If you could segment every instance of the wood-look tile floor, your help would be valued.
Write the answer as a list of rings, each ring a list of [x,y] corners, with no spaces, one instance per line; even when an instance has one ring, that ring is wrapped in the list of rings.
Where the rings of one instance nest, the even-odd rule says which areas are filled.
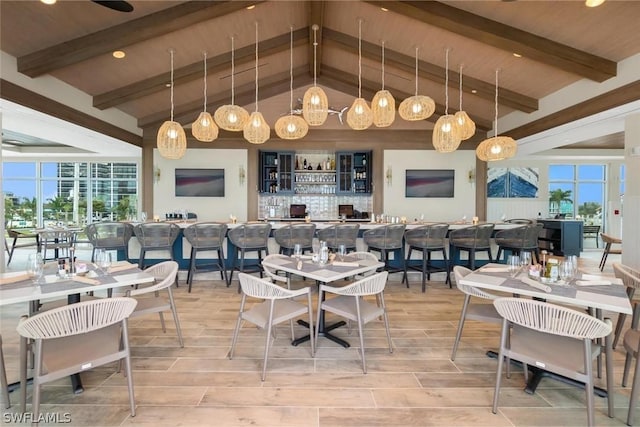
[[[131,319],[130,326],[137,414],[132,418],[129,413],[126,380],[113,364],[81,374],[86,391],[78,395],[72,394],[68,378],[43,387],[41,411],[49,413],[70,414],[72,426],[152,425],[157,426],[474,426],[586,426],[584,391],[545,378],[534,395],[525,394],[522,371],[514,368],[510,379],[504,379],[497,415],[491,411],[497,361],[484,356],[487,350],[496,349],[499,343],[499,327],[471,321],[467,321],[455,362],[450,357],[462,301],[462,293],[438,280],[430,282],[426,294],[420,291],[419,277],[413,276],[410,290],[399,282],[400,275],[392,275],[385,292],[393,342],[393,353],[389,353],[382,321],[371,322],[364,331],[368,374],[362,374],[356,330],[350,336],[345,326],[335,333],[353,344],[348,350],[320,337],[316,357],[312,359],[308,342],[295,347],[290,344],[288,324],[279,326],[270,352],[266,382],[260,380],[264,347],[264,332],[247,324],[242,328],[234,359],[227,359],[240,300],[235,279],[230,289],[221,281],[199,276],[190,294],[182,279],[175,295],[185,341],[184,349],[179,347],[170,314],[166,317],[168,329],[163,333],[157,316]],[[615,352],[615,419],[606,416],[606,400],[596,397],[596,425],[625,425],[630,390],[620,387],[624,353],[621,344]],[[18,341],[15,329],[18,316],[26,311],[26,306],[4,307],[1,314],[5,356],[10,382],[18,378]],[[7,412],[18,411],[18,392],[10,394],[14,405]],[[586,266],[596,272],[598,262],[586,260]],[[305,334],[306,330],[296,325],[296,336]],[[310,283],[297,280],[293,286],[306,286]],[[443,281],[441,273],[432,277]]]

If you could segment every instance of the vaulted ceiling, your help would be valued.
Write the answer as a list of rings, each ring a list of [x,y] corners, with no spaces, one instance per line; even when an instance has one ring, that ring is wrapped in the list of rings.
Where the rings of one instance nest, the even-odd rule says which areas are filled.
[[[211,112],[231,100],[231,38],[235,45],[235,103],[255,110],[255,51],[256,21],[258,34],[258,107],[273,128],[276,119],[290,110],[290,57],[293,62],[293,104],[314,81],[313,37],[318,40],[316,61],[317,84],[326,89],[331,107],[337,110],[349,105],[360,92],[369,101],[383,84],[396,97],[396,105],[416,92],[434,98],[437,112],[425,122],[413,123],[397,119],[391,129],[429,129],[442,113],[458,111],[460,102],[460,66],[463,72],[462,106],[477,124],[481,140],[491,128],[495,112],[495,76],[499,68],[499,117],[513,112],[536,113],[542,98],[584,79],[601,85],[617,75],[619,62],[640,52],[640,32],[636,29],[640,14],[640,1],[609,1],[597,8],[586,8],[583,1],[203,1],[191,2],[159,1],[130,1],[135,9],[130,13],[117,12],[90,1],[59,1],[50,7],[38,1],[1,1],[1,50],[17,58],[17,72],[35,79],[52,76],[90,95],[95,109],[118,109],[136,118],[138,127],[152,131],[170,117],[170,60],[169,49],[175,49],[174,119],[188,126],[203,108],[203,52],[207,52],[207,110]],[[573,119],[640,99],[640,85],[636,80],[622,89],[611,90],[596,106],[586,103],[572,112]],[[528,126],[512,129],[511,137],[520,138],[545,129],[545,121],[538,119]],[[322,127],[349,129],[335,117]],[[14,86],[3,80],[2,95],[15,93]],[[361,62],[359,58],[358,22],[362,22]],[[113,50],[125,51],[125,59],[114,59]],[[290,51],[290,30],[293,29],[294,49]],[[311,28],[315,23],[320,27],[315,35]],[[449,51],[447,78],[445,55]],[[382,44],[385,60],[382,74]],[[448,80],[448,98],[444,88]]]

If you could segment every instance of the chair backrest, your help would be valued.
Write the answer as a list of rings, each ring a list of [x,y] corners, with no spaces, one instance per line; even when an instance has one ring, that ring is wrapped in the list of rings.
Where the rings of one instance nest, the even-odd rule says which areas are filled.
[[[626,287],[635,289],[640,288],[640,271],[634,269],[628,266],[624,265],[620,263],[614,263],[612,264],[615,276],[616,277],[621,279]]]
[[[271,230],[271,224],[267,223],[254,223],[250,224],[243,224],[229,230],[228,235],[229,240],[238,248],[263,248],[267,246],[268,240]]]
[[[606,245],[607,243],[614,244],[621,244],[622,242],[622,240],[618,238],[611,236],[601,232],[600,235],[602,240]]]
[[[469,227],[453,230],[449,233],[450,242],[455,245],[455,244],[460,243],[466,247],[479,248],[483,248],[490,247],[490,241],[495,225],[491,222],[486,224],[474,225]]]
[[[142,247],[155,248],[163,247],[164,248],[171,247],[178,236],[180,232],[180,227],[174,223],[162,222],[150,222],[138,224],[134,227],[134,232]]]
[[[262,267],[265,273],[274,283],[279,282],[288,284],[289,281],[287,277],[276,274],[276,271],[265,265],[264,262],[268,262],[275,259],[282,258],[289,260],[288,256],[280,254],[270,254],[263,258],[262,263]]]
[[[133,235],[133,225],[121,222],[99,222],[90,224],[85,227],[85,232],[88,239],[94,247],[107,247],[126,246]]]
[[[579,339],[594,339],[604,337],[610,334],[612,329],[611,324],[585,313],[561,306],[541,301],[522,298],[509,298],[497,298],[493,303],[499,314],[505,319],[515,324],[541,332]]]
[[[40,233],[40,242],[45,246],[62,248],[66,248],[71,247],[75,244],[77,233],[76,231],[66,230],[46,230],[41,232]]]
[[[302,248],[307,248],[312,247],[316,229],[316,224],[312,223],[302,223],[300,224],[290,224],[274,230],[274,237],[277,243],[282,247],[292,249],[296,244],[300,244]]]
[[[124,297],[114,297],[81,302],[45,311],[25,319],[18,324],[17,331],[21,336],[32,339],[52,339],[81,334],[104,328],[117,323],[128,317],[134,310],[137,303],[135,299]]]
[[[406,230],[404,235],[405,241],[408,245],[421,248],[443,248],[445,245],[445,239],[450,225],[443,223],[439,223],[437,224],[432,224]]]
[[[145,273],[152,275],[155,279],[155,283],[148,286],[144,286],[128,291],[128,295],[133,296],[158,291],[170,287],[175,281],[179,266],[176,261],[164,261],[153,265],[146,269]]]
[[[289,290],[273,283],[268,280],[245,273],[239,273],[239,280],[241,289],[244,295],[255,298],[268,300],[292,298],[292,297],[308,293],[311,288],[305,288],[297,290]]]
[[[390,224],[368,230],[363,233],[363,241],[369,246],[377,248],[392,249],[402,248],[403,243],[403,239],[406,227],[405,224]]]
[[[481,298],[487,299],[494,300],[498,297],[484,291],[473,286],[462,284],[461,280],[473,271],[463,266],[454,266],[453,269],[456,283],[456,287],[462,292],[469,295]]]
[[[342,243],[348,247],[355,248],[360,225],[357,223],[341,223],[322,229],[318,229],[317,234],[319,240],[326,241],[329,247],[336,248]]]
[[[383,271],[373,275],[369,275],[346,286],[333,288],[331,289],[331,293],[340,295],[353,296],[363,296],[379,294],[384,291],[387,281],[388,275],[388,271]]]
[[[516,219],[509,219],[505,220],[506,223],[519,224],[531,224],[535,222],[534,221],[529,219],[514,218]]]
[[[203,222],[191,225],[185,228],[183,231],[184,236],[191,245],[193,247],[199,249],[217,249],[222,247],[227,233],[227,225],[223,223],[213,222]]]

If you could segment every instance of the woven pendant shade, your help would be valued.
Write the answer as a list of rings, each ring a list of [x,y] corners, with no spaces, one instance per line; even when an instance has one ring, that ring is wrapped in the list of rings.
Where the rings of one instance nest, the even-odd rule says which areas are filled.
[[[179,159],[183,157],[186,151],[187,144],[185,132],[180,123],[173,121],[174,110],[173,93],[174,86],[173,79],[173,66],[174,50],[170,50],[171,62],[170,85],[171,112],[169,121],[165,121],[158,130],[157,137],[157,147],[161,156],[170,159]]]
[[[495,133],[494,137],[486,139],[479,144],[476,149],[476,154],[479,159],[486,162],[503,160],[515,156],[517,149],[517,143],[513,138],[506,136],[498,136],[498,78],[499,70],[496,70],[495,77],[496,88],[495,91],[495,114],[494,127]]]
[[[475,123],[471,120],[465,111],[457,111],[454,116],[457,124],[460,130],[460,136],[462,140],[467,140],[475,134],[476,127]]]
[[[308,132],[309,128],[307,122],[299,116],[287,115],[278,119],[275,124],[275,130],[277,135],[281,138],[291,140],[303,138]]]
[[[328,116],[328,99],[323,89],[316,86],[311,86],[305,93],[303,99],[303,116],[304,118],[310,126],[319,126],[325,123]]]
[[[249,118],[249,113],[243,108],[234,104],[235,69],[234,52],[234,37],[231,37],[231,104],[222,106],[217,109],[214,114],[214,118],[219,127],[225,130],[235,132],[242,131]]]
[[[173,121],[165,121],[159,129],[157,137],[157,147],[161,156],[168,159],[176,160],[182,158],[186,152],[186,135],[180,123]]]
[[[218,136],[219,131],[211,115],[207,112],[203,111],[192,125],[192,133],[195,138],[200,141],[205,142],[211,142],[215,140]]]
[[[476,149],[476,154],[479,159],[486,162],[504,160],[512,157],[516,154],[517,148],[517,144],[513,138],[506,136],[497,136],[487,139],[480,143]]]
[[[405,120],[410,121],[414,121],[423,120],[431,116],[435,111],[435,102],[430,97],[421,95],[414,95],[402,101],[398,110],[399,115]]]
[[[377,127],[388,127],[394,122],[396,113],[395,100],[391,93],[384,88],[385,82],[385,70],[384,66],[385,42],[382,41],[381,67],[382,75],[382,88],[373,97],[371,106],[373,117],[373,124]]]
[[[435,123],[432,136],[432,140],[435,150],[441,153],[446,153],[456,151],[461,142],[460,131],[454,116],[452,115],[443,115]]]
[[[371,109],[366,101],[362,98],[356,98],[347,113],[347,123],[352,129],[357,130],[362,130],[366,129],[372,125],[373,121],[373,115]]]
[[[243,130],[243,135],[245,139],[249,142],[253,144],[261,144],[265,142],[269,139],[270,135],[270,128],[261,113],[256,111],[251,114]]]
[[[215,111],[214,116],[215,120],[219,127],[225,130],[237,132],[238,131],[242,131],[249,118],[249,113],[243,108],[239,106],[231,104],[232,105],[224,105],[220,107]]]

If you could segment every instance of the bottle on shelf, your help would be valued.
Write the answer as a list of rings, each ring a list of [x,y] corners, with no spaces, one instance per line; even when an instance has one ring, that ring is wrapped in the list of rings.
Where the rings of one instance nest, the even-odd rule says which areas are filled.
[[[307,168],[307,162],[306,157],[303,161],[303,166],[306,171]]]
[[[332,157],[330,163],[330,170],[334,170],[336,169],[335,162],[335,157]]]
[[[300,157],[296,156],[295,167],[296,170],[299,170],[300,166],[299,165],[299,158]]]

